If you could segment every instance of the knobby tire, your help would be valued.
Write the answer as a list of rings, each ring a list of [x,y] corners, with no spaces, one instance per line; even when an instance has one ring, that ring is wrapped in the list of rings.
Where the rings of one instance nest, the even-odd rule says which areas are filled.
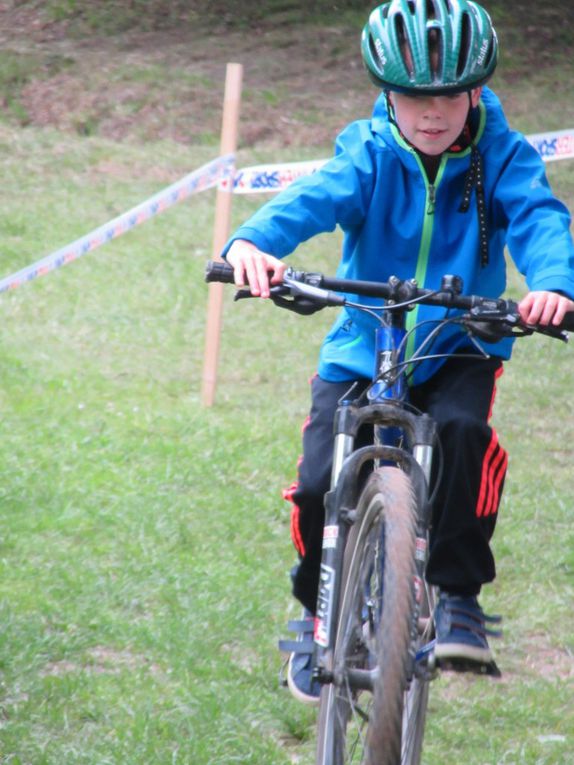
[[[398,468],[385,466],[373,471],[357,504],[357,517],[349,533],[344,557],[341,601],[332,666],[335,681],[322,688],[318,727],[317,765],[419,765],[428,688],[412,677],[415,625],[415,597],[414,593],[416,520],[416,504],[410,478]],[[357,669],[373,678],[374,692],[354,688],[352,674]]]

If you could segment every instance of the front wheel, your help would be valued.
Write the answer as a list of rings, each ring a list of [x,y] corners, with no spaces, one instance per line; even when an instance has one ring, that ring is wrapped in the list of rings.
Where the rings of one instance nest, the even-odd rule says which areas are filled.
[[[344,765],[355,763],[370,765],[419,765],[428,690],[414,676],[417,617],[415,603],[415,586],[416,502],[410,480],[404,472],[394,467],[380,467],[371,475],[359,499],[356,520],[349,534],[343,563],[342,593],[332,666],[334,681],[322,689],[318,728],[317,765]]]

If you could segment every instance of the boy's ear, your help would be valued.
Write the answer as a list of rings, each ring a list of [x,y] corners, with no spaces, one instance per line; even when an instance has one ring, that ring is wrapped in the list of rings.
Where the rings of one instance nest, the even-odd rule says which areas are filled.
[[[472,108],[474,108],[478,105],[482,92],[482,87],[480,87],[471,90],[470,96]]]

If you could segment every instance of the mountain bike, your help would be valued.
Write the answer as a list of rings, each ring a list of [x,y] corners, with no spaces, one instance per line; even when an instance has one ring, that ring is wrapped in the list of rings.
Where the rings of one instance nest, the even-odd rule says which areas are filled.
[[[490,358],[478,341],[495,342],[505,336],[527,336],[536,332],[567,341],[566,330],[574,330],[574,313],[568,314],[560,327],[523,325],[514,301],[464,294],[460,277],[446,275],[437,290],[420,289],[415,281],[391,277],[388,282],[353,281],[287,269],[281,284],[271,288],[271,300],[277,305],[307,316],[326,306],[350,306],[377,316],[375,369],[370,385],[356,396],[352,388],[341,401],[336,416],[331,490],[325,495],[325,518],[319,591],[314,628],[314,676],[322,684],[317,733],[316,765],[345,765],[350,762],[371,765],[420,765],[430,684],[441,668],[434,654],[433,614],[436,592],[425,580],[432,497],[429,491],[433,459],[440,457],[434,420],[408,404],[407,379],[415,364],[432,357],[433,339],[447,326],[456,325],[470,337],[472,356]],[[423,344],[407,360],[405,350],[412,329],[407,331],[406,313],[419,303],[447,308]],[[224,263],[209,262],[205,280],[233,282],[233,270]],[[366,424],[373,426],[373,444],[355,449],[356,433]],[[493,662],[460,668],[493,675],[501,674]],[[246,289],[236,292],[237,300],[251,296]],[[361,297],[369,298],[369,304],[359,302]]]

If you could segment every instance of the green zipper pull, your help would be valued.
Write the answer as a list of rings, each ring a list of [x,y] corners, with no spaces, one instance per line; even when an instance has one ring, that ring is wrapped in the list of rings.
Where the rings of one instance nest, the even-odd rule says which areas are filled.
[[[435,186],[431,183],[428,188],[428,196],[427,215],[433,215],[435,211]]]

